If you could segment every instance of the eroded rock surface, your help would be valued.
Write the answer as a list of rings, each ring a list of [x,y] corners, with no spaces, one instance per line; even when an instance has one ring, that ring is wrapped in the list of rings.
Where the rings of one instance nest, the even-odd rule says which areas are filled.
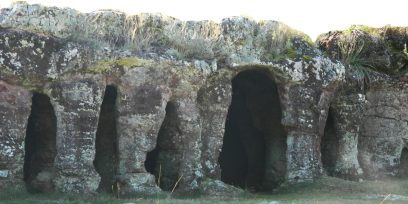
[[[27,184],[42,192],[56,190],[68,193],[94,194],[97,190],[110,192],[112,187],[123,193],[169,191],[176,185],[180,192],[200,189],[208,195],[238,194],[243,191],[233,186],[260,191],[271,191],[285,182],[305,182],[326,174],[350,180],[375,179],[406,173],[401,167],[408,165],[406,152],[405,82],[386,75],[372,72],[371,86],[367,86],[351,67],[341,64],[335,51],[338,32],[327,35],[320,43],[329,54],[316,49],[308,36],[277,21],[255,21],[245,17],[228,17],[219,24],[210,21],[183,22],[171,17],[158,14],[129,15],[114,11],[98,11],[84,15],[73,9],[17,4],[0,10],[0,136],[0,191],[10,185],[22,188]],[[401,52],[376,61],[386,73],[396,73],[396,64],[404,63],[401,37],[390,35]],[[380,56],[382,48],[379,44],[376,49],[363,57]],[[52,105],[38,105],[38,96]]]

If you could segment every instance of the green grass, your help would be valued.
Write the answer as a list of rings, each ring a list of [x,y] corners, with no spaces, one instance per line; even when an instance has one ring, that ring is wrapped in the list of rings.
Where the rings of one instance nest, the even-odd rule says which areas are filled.
[[[384,198],[374,197],[376,198],[368,198],[367,195],[383,195],[394,194],[404,196],[408,196],[408,178],[398,179],[398,178],[382,181],[366,181],[358,183],[331,177],[324,176],[316,179],[313,183],[301,183],[293,185],[287,185],[273,192],[265,192],[257,194],[246,192],[245,194],[235,197],[203,197],[199,191],[191,193],[191,195],[182,195],[175,198],[169,196],[169,192],[156,194],[137,193],[118,199],[114,196],[109,194],[100,194],[93,197],[86,197],[78,195],[64,195],[57,193],[31,194],[24,191],[10,191],[0,196],[0,203],[37,204],[49,203],[62,204],[74,203],[81,204],[104,204],[102,203],[116,204],[131,203],[174,204],[178,203],[183,204],[203,204],[226,203],[243,203],[256,204],[266,202],[276,201],[280,203],[302,203],[309,204],[337,203],[364,204],[381,203]],[[385,200],[383,204],[389,204],[408,203],[408,200]]]

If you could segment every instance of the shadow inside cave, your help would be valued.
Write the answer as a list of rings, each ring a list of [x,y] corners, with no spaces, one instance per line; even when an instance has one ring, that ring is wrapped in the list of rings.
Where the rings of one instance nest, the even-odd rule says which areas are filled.
[[[24,180],[28,188],[37,192],[49,192],[53,190],[52,177],[54,162],[57,152],[56,142],[57,122],[55,113],[49,97],[43,94],[38,93],[34,93],[32,99],[31,113],[28,120],[25,142],[25,153],[23,170],[24,174]]]
[[[219,157],[219,161],[221,168],[221,180],[226,183],[230,184],[243,188],[252,189],[256,191],[268,191],[279,186],[284,180],[286,172],[286,133],[281,122],[281,110],[278,89],[277,85],[263,73],[258,71],[251,70],[239,73],[232,81],[232,88],[233,92],[231,104],[229,108],[225,128],[222,151]]]
[[[103,100],[101,107],[98,125],[95,142],[95,158],[93,162],[95,168],[101,178],[101,181],[99,185],[98,190],[99,191],[111,192],[112,185],[116,185],[116,179],[115,179],[118,157],[117,142],[116,123],[116,119],[115,115],[116,109],[115,105],[117,96],[117,91],[116,87],[112,86],[106,86],[105,94]]]
[[[157,139],[156,148],[150,152],[147,153],[145,164],[146,171],[150,173],[155,175],[156,182],[162,190],[167,191],[172,190],[176,183],[179,178],[179,170],[181,163],[182,157],[181,148],[182,150],[181,132],[179,128],[179,122],[174,104],[172,102],[168,102],[166,106],[166,113],[165,118],[160,128]],[[158,180],[160,176],[160,183]]]

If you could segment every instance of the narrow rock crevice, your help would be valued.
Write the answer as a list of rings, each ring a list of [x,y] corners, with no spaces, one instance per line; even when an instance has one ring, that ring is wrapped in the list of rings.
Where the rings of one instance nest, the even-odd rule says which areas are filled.
[[[95,155],[95,159],[93,162],[96,170],[101,177],[101,181],[98,190],[111,192],[112,185],[116,185],[116,181],[115,177],[117,165],[117,153],[118,155],[117,146],[116,121],[115,113],[116,111],[115,104],[117,96],[117,89],[113,86],[107,86],[101,107],[98,126],[96,134],[95,146],[96,150]]]
[[[48,192],[53,190],[52,175],[55,157],[57,153],[56,142],[56,138],[57,122],[54,110],[49,97],[43,94],[35,93],[32,98],[31,113],[29,117],[28,122],[25,140],[24,174],[24,180],[26,183],[28,188],[37,192]]]
[[[329,176],[334,176],[335,167],[338,155],[339,141],[339,139],[337,138],[335,122],[332,108],[329,108],[329,112],[327,117],[326,124],[324,131],[324,134],[321,139],[321,155],[323,166],[325,170]]]
[[[174,104],[172,102],[168,102],[166,108],[166,115],[164,120],[161,126],[158,134],[156,148],[152,151],[148,153],[146,158],[145,165],[146,170],[150,173],[155,175],[156,182],[162,190],[167,191],[172,190],[176,183],[179,178],[179,169],[181,164],[182,156],[182,150],[181,152],[183,146],[181,138],[181,132],[179,126],[179,122]],[[159,180],[159,176],[160,178],[160,183]]]

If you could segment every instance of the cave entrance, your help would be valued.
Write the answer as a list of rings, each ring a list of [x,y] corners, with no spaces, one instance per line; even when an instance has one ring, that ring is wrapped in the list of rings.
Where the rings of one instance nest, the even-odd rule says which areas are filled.
[[[336,131],[335,122],[332,108],[330,106],[328,114],[324,131],[324,134],[321,139],[321,157],[323,165],[323,167],[326,171],[329,176],[334,176],[335,168],[336,163],[338,154],[339,140],[337,136]]]
[[[161,189],[165,191],[171,191],[179,178],[179,168],[181,163],[182,155],[181,151],[182,147],[180,126],[179,125],[178,119],[174,105],[172,102],[168,102],[166,108],[166,113],[165,118],[160,128],[158,135],[156,147],[154,150],[148,153],[146,158],[145,165],[146,171],[150,173],[155,175],[156,182]],[[160,181],[158,181],[160,173]]]
[[[28,120],[25,142],[25,152],[23,172],[24,172],[24,180],[30,190],[33,190],[41,192],[48,192],[53,191],[52,176],[54,160],[57,153],[56,142],[56,138],[57,122],[55,113],[49,97],[45,95],[37,93],[34,93],[32,100],[31,113]]]
[[[400,164],[399,169],[401,176],[406,177],[408,177],[408,151],[407,147],[406,147],[402,149],[400,160]]]
[[[228,111],[224,134],[222,151],[219,158],[219,162],[221,169],[221,180],[228,184],[257,191],[268,191],[279,186],[284,180],[286,173],[286,133],[281,122],[281,111],[278,88],[274,82],[261,72],[252,70],[239,73],[232,81],[232,88],[233,92],[231,104]]]
[[[117,96],[117,89],[113,86],[106,86],[105,94],[103,100],[101,107],[98,126],[97,128],[95,144],[95,158],[93,162],[95,168],[98,173],[101,177],[101,181],[98,188],[99,191],[111,191],[112,184],[116,186],[116,182],[115,175],[116,175],[117,159],[118,155],[117,146],[116,119],[115,114],[116,111],[115,104]]]

